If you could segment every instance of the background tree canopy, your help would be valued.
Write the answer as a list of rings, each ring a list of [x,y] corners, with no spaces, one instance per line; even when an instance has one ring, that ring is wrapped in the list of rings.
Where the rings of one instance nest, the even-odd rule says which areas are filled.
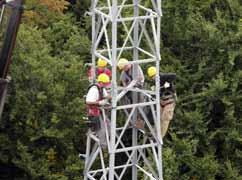
[[[85,77],[84,63],[90,59],[90,19],[84,15],[90,6],[90,0],[26,0],[26,9],[18,35],[13,57],[10,75],[12,79],[9,89],[9,93],[0,125],[0,179],[68,179],[72,180],[82,179],[83,163],[78,157],[79,152],[85,152],[84,145],[86,140],[85,135],[86,128],[82,119],[85,115],[85,108],[83,99],[88,83]],[[164,142],[163,157],[165,180],[242,180],[242,60],[242,2],[238,0],[175,0],[171,1],[163,0],[162,34],[161,39],[162,44],[161,51],[162,60],[161,67],[161,72],[174,72],[178,74],[177,84],[178,102],[175,116]]]

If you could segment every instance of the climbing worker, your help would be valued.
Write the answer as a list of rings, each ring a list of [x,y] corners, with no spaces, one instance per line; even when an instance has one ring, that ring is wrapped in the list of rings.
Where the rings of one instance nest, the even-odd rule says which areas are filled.
[[[137,74],[135,78],[134,75],[135,65],[131,64],[130,64],[128,60],[124,58],[119,59],[119,60],[117,65],[119,69],[120,70],[122,71],[120,77],[121,84],[123,87],[138,88],[143,88],[144,82],[144,75],[142,70],[140,66],[139,65],[135,66],[137,67]],[[125,95],[124,102],[124,104],[132,104],[133,102],[133,98],[134,93],[137,93],[137,102],[134,102],[135,103],[139,103],[144,101],[144,97],[143,94],[132,91],[128,91]],[[138,117],[134,125],[135,127],[139,129],[143,129],[144,125],[144,121],[141,118],[140,114],[138,114]]]
[[[134,87],[138,88],[142,88],[144,84],[144,75],[142,70],[140,66],[138,64],[137,67],[137,75],[138,76],[134,77],[134,72],[133,74],[134,69],[134,65],[129,63],[128,59],[122,58],[118,61],[117,67],[118,65],[119,70],[121,70],[122,71],[120,77],[121,85],[124,87],[130,87],[130,88]],[[132,104],[132,94],[134,94],[130,91],[128,91],[125,96],[128,101],[126,104]],[[142,101],[142,97],[143,96],[139,95],[139,100],[137,101]]]
[[[106,60],[99,58],[97,62],[97,68],[98,66],[97,71],[97,75],[101,75],[99,74],[103,73],[107,74],[111,79],[112,72],[111,74],[111,70],[107,68],[107,64],[108,64]]]
[[[121,74],[120,78],[122,85],[122,86],[127,87],[134,79],[136,82],[135,86],[140,88],[143,87],[144,81],[144,75],[142,70],[140,66],[138,64],[137,66],[138,70],[137,71],[137,77],[133,77],[133,75],[134,65],[129,63],[128,59],[122,58],[118,61],[118,69],[122,71]]]
[[[110,83],[110,79],[108,75],[104,73],[103,73],[99,75],[97,79],[97,83],[91,85],[88,89],[88,91],[86,97],[87,112],[88,118],[91,128],[92,131],[96,133],[100,140],[100,142],[101,146],[105,147],[107,145],[106,138],[105,129],[105,125],[104,121],[108,121],[107,119],[103,120],[103,115],[101,109],[102,106],[109,105],[109,104],[108,100],[112,97],[107,93],[106,88],[106,86]]]
[[[174,73],[161,73],[160,76],[160,106],[161,114],[160,118],[161,126],[161,136],[164,137],[168,129],[170,121],[172,120],[174,113],[176,102],[176,94],[174,82],[176,78],[176,74]],[[156,67],[152,66],[147,69],[147,74],[150,79],[155,80],[155,77],[157,72]]]
[[[107,74],[111,80],[112,71],[111,73],[111,71],[107,66],[108,64],[106,60],[99,58],[97,62],[96,75],[97,76],[103,73]],[[94,78],[94,74],[92,66],[91,68],[90,66],[87,73],[89,81],[92,82],[93,78]],[[90,63],[89,65],[91,65]]]

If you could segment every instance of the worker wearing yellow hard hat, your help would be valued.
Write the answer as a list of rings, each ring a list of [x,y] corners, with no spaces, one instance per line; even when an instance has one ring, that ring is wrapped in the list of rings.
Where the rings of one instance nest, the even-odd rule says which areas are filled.
[[[123,71],[121,73],[120,79],[123,86],[125,87],[128,86],[134,79],[137,83],[136,82],[136,87],[142,87],[144,83],[144,75],[142,70],[140,66],[139,65],[135,66],[137,67],[137,74],[135,78],[133,73],[134,67],[134,65],[130,63],[129,62],[127,59],[123,58],[119,59],[119,60],[117,65],[119,69],[119,70]]]
[[[129,61],[127,59],[123,58],[119,59],[119,60],[117,65],[120,70],[122,70],[127,66],[129,65]]]
[[[100,143],[103,148],[107,148],[107,141],[105,131],[105,126],[104,121],[102,118],[101,110],[100,106],[104,106],[109,105],[109,99],[111,99],[111,97],[108,93],[106,89],[106,84],[110,83],[110,79],[108,75],[104,73],[101,73],[97,78],[97,83],[92,84],[88,89],[87,95],[86,96],[87,114],[90,125],[90,129],[95,132],[98,137],[99,137]],[[105,122],[109,120],[107,119],[106,118]]]
[[[110,69],[108,68],[107,67],[108,64],[106,60],[99,58],[97,62],[97,65],[96,74],[99,75],[103,73],[107,74],[109,77],[110,79],[112,74]]]
[[[161,136],[164,137],[167,131],[171,120],[172,120],[174,113],[176,102],[176,95],[174,82],[176,78],[176,74],[174,73],[161,73],[159,74],[160,78],[160,104],[161,114],[160,118],[161,126]],[[150,79],[155,80],[156,74],[158,73],[156,67],[154,66],[152,66],[147,69],[147,75]]]

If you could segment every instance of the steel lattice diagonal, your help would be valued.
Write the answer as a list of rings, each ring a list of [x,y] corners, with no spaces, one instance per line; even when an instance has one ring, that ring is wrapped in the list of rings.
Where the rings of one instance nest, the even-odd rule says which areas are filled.
[[[85,180],[117,180],[128,179],[137,180],[141,179],[158,180],[163,180],[162,157],[162,143],[160,117],[160,100],[159,90],[160,88],[159,77],[157,74],[154,85],[156,89],[151,89],[149,85],[137,86],[138,76],[138,68],[141,68],[145,73],[148,66],[155,66],[159,72],[160,60],[160,24],[162,12],[161,9],[161,0],[92,0],[91,14],[92,16],[92,65],[95,70],[98,57],[107,61],[112,72],[112,76],[110,94],[112,98],[111,103],[111,107],[102,109],[102,120],[106,141],[106,146],[102,145],[100,137],[97,132],[88,131],[85,160],[84,177]],[[128,59],[133,69],[132,74],[133,80],[127,87],[120,86],[120,72],[116,65],[121,57]],[[147,114],[148,110],[151,113]]]

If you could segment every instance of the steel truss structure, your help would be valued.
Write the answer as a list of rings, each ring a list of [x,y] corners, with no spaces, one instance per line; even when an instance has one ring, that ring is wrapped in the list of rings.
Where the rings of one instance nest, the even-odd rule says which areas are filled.
[[[147,87],[136,87],[135,85],[138,78],[138,67],[145,69],[150,66],[155,66],[159,71],[160,57],[160,23],[162,14],[161,7],[161,0],[92,0],[91,14],[92,18],[92,65],[94,69],[98,58],[105,59],[111,67],[112,72],[111,93],[112,99],[111,104],[112,108],[108,109],[102,109],[102,118],[105,123],[105,128],[107,143],[107,148],[101,146],[100,140],[96,133],[89,130],[87,134],[87,140],[84,176],[84,180],[119,180],[124,178],[125,174],[132,173],[132,180],[143,179],[162,180],[162,142],[160,122],[160,100],[159,91],[160,87],[159,75],[156,76],[155,85],[155,89],[151,90]],[[120,58],[125,58],[129,60],[133,67],[133,76],[135,77],[128,87],[123,87],[119,85],[119,73],[117,67],[117,63]],[[137,122],[141,120],[145,124],[144,128],[137,128]],[[126,135],[130,132],[130,144],[125,139]],[[147,117],[146,109],[150,109],[152,117]],[[128,92],[131,96],[133,101],[126,101]],[[121,162],[116,159],[123,157]],[[153,118],[153,123],[149,120]]]

